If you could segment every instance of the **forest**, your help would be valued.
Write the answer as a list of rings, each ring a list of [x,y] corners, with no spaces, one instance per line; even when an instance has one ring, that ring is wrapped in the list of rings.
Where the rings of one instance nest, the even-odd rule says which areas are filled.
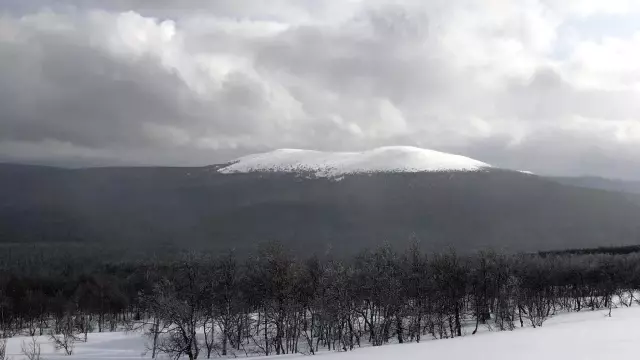
[[[351,258],[334,258],[330,256],[296,257],[277,241],[262,244],[256,255],[240,257],[232,251],[221,254],[183,253],[165,257],[149,256],[109,257],[100,252],[62,251],[32,247],[2,252],[0,256],[0,356],[4,339],[14,336],[49,336],[55,346],[70,355],[76,342],[85,341],[89,332],[127,331],[142,332],[148,337],[148,355],[155,357],[161,354],[192,359],[301,353],[312,355],[320,351],[350,351],[362,346],[377,346],[389,343],[403,343],[474,335],[478,330],[509,331],[521,327],[542,327],[548,318],[563,312],[587,311],[632,305],[640,301],[634,294],[640,289],[640,253],[606,248],[596,251],[514,254],[485,251],[469,254],[459,254],[452,250],[439,253],[423,253],[417,244],[399,252],[387,246],[365,251]]]

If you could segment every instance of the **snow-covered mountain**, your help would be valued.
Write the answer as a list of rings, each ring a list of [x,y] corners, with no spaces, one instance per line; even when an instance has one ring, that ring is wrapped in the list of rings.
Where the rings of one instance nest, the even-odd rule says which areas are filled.
[[[360,152],[328,152],[292,149],[281,149],[270,152],[242,157],[232,162],[228,165],[218,170],[220,173],[283,172],[289,173],[302,172],[312,173],[319,177],[331,177],[349,174],[364,173],[400,172],[408,173],[425,172],[462,171],[478,171],[493,167],[486,163],[466,157],[432,150],[406,146],[391,146]]]

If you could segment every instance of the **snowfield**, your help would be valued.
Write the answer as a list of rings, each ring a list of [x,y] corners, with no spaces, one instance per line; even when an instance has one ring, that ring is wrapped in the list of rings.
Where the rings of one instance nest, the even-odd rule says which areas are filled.
[[[640,339],[637,328],[640,323],[640,307],[614,309],[611,318],[607,317],[608,310],[596,311],[588,311],[559,315],[550,319],[540,328],[519,328],[511,332],[495,332],[485,331],[472,336],[468,330],[468,335],[458,338],[442,340],[430,340],[419,343],[400,344],[363,348],[348,352],[324,352],[314,356],[320,359],[329,360],[377,360],[396,359],[400,360],[423,359],[445,359],[449,360],[488,359],[496,360],[531,359],[539,360],[596,359],[619,359],[634,358],[637,353]],[[74,355],[66,356],[61,353],[56,353],[50,345],[43,345],[41,358],[45,360],[50,359],[141,359],[145,348],[146,339],[138,334],[114,333],[90,334],[88,343],[78,343]],[[9,340],[8,357],[16,360],[23,359],[20,350],[20,343],[31,338],[13,338]],[[303,360],[312,358],[304,355],[269,356],[269,359]],[[38,340],[44,344],[48,343],[47,337]]]
[[[490,165],[467,157],[414,147],[404,146],[394,146],[392,147],[384,147],[362,152],[327,152],[291,149],[281,149],[270,152],[242,157],[234,161],[229,165],[217,170],[221,173],[241,173],[261,171],[268,172],[310,172],[319,177],[332,177],[349,174],[360,173],[391,172],[427,172],[450,171],[478,171],[492,166]]]
[[[64,355],[64,351],[56,351],[47,336],[38,337],[37,340],[41,347],[41,360],[62,359],[74,360],[83,359],[116,359],[120,360],[131,359],[141,359],[146,347],[146,338],[139,334],[129,334],[122,332],[116,332],[114,333],[94,333],[88,335],[88,341],[85,343],[77,343],[71,356]],[[7,360],[21,360],[26,358],[22,354],[21,349],[23,340],[27,345],[33,340],[29,337],[17,337],[9,339],[7,349]]]

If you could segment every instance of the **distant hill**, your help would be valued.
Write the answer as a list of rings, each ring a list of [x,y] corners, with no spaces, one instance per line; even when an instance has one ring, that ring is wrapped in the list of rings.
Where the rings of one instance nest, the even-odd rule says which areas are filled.
[[[553,180],[563,184],[577,186],[594,189],[640,194],[640,181],[630,181],[626,180],[610,179],[599,177],[590,177],[552,177]]]
[[[312,167],[283,169],[266,168],[229,171],[229,166],[238,166],[239,162],[205,167],[178,168],[174,167],[65,169],[7,164],[0,165],[0,243],[89,243],[123,247],[149,248],[168,245],[181,248],[236,249],[241,252],[252,251],[259,242],[278,239],[296,252],[324,252],[330,249],[335,254],[346,254],[388,242],[403,249],[416,238],[426,250],[439,250],[450,246],[464,251],[490,247],[510,251],[535,251],[640,244],[640,201],[633,195],[562,184],[542,177],[484,166],[451,170],[443,166],[435,171],[423,171],[419,167],[368,172],[361,168],[356,171],[326,174]],[[331,171],[341,168],[332,162]]]

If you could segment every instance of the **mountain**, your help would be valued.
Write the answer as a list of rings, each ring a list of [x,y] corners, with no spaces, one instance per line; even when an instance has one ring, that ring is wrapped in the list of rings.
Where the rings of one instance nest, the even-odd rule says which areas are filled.
[[[360,152],[327,152],[293,149],[282,149],[271,152],[243,157],[220,169],[219,173],[277,172],[312,174],[316,177],[332,177],[362,173],[406,173],[456,171],[476,171],[492,167],[490,165],[467,157],[414,147],[402,146],[395,146],[391,147],[383,147],[368,151]]]
[[[563,184],[583,187],[586,188],[597,189],[610,191],[625,192],[629,193],[640,194],[640,181],[632,181],[626,180],[610,179],[599,177],[583,176],[585,177],[552,177],[553,180]]]
[[[640,201],[633,195],[574,186],[522,172],[499,169],[474,159],[415,148],[393,147],[358,153],[325,153],[300,150],[283,150],[241,158],[226,164],[200,167],[94,168],[76,170],[6,164],[0,166],[0,243],[82,243],[114,246],[150,248],[161,245],[187,248],[236,249],[240,252],[252,251],[259,242],[277,239],[296,252],[324,252],[330,249],[335,254],[347,254],[388,242],[403,249],[416,238],[426,250],[440,250],[449,246],[463,250],[475,250],[490,247],[510,251],[530,251],[617,245],[640,244]]]

